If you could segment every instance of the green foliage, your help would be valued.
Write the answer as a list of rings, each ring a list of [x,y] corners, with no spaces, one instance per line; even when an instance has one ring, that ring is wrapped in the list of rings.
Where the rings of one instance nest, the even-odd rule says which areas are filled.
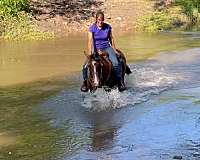
[[[41,40],[54,37],[54,35],[53,33],[45,32],[44,33],[37,28],[37,25],[32,22],[27,14],[23,12],[19,12],[16,16],[4,16],[4,17],[0,23],[0,31],[1,31],[4,38],[4,39],[9,40]]]
[[[137,27],[143,30],[148,32],[161,31],[168,29],[170,27],[170,23],[168,18],[166,14],[163,12],[154,12],[153,14],[149,16],[145,16],[141,18],[138,22],[138,23]]]
[[[37,27],[38,26],[32,22],[34,21],[31,21],[31,16],[26,12],[29,11],[28,0],[0,0],[0,36],[3,36],[4,39],[9,40],[40,40],[54,37],[54,34],[45,32],[46,33],[41,32]]]
[[[147,32],[153,32],[171,30],[182,30],[186,28],[188,23],[189,23],[188,17],[184,14],[182,8],[179,6],[171,6],[168,8],[166,8],[160,11],[155,11],[152,13],[146,16],[141,17],[137,22],[136,27],[137,30],[141,30]]]
[[[199,14],[200,10],[200,0],[176,0],[175,3],[177,5],[181,6],[183,9],[185,13],[189,18],[192,24],[196,24],[198,21]]]
[[[28,0],[0,0],[0,15],[4,17],[5,16],[17,16],[18,12],[23,11],[28,11]]]
[[[157,11],[151,14],[152,15],[145,16],[138,20],[136,28],[137,29],[148,32],[162,31],[171,29],[173,26],[174,22],[178,20],[177,17],[172,17],[168,15],[168,12],[164,11],[158,12],[160,11]]]
[[[144,31],[152,32],[157,31],[161,31],[174,29],[193,30],[199,30],[200,18],[199,19],[200,13],[200,0],[174,0],[172,4],[171,5],[167,7],[163,7],[160,11],[156,11],[150,15],[146,16],[143,17],[138,20],[136,28],[137,29]],[[160,4],[162,4],[158,1],[155,1]]]

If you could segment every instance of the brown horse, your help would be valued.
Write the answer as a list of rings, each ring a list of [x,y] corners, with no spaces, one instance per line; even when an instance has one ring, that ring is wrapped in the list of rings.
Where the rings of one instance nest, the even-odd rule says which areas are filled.
[[[114,78],[114,72],[113,67],[111,62],[108,58],[108,54],[106,52],[102,52],[96,61],[93,55],[89,57],[88,58],[88,62],[89,76],[87,82],[88,90],[89,88],[90,92],[94,92],[97,88],[103,87],[106,91],[110,91],[110,89],[114,88],[117,84],[117,83]],[[120,60],[121,66],[121,73],[122,81],[124,84],[124,79],[126,68],[126,60],[124,54],[119,50],[116,51],[119,53],[120,53],[120,57],[118,57],[119,62]]]

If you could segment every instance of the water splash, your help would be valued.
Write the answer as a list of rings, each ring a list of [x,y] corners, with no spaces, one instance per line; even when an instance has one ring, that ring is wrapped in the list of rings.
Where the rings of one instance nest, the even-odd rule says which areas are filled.
[[[102,89],[98,89],[95,93],[85,94],[83,96],[82,106],[91,110],[100,111],[112,109],[120,108],[124,107],[128,105],[133,105],[138,104],[144,102],[148,100],[150,96],[159,94],[163,91],[167,90],[177,83],[177,79],[181,78],[175,75],[171,75],[163,68],[159,68],[157,69],[149,67],[142,67],[142,69],[139,65],[138,67],[134,67],[134,70],[132,67],[133,74],[127,78],[126,82],[127,84],[128,89],[122,93],[120,92],[116,89],[114,89],[110,92],[106,92]]]
[[[159,68],[161,69],[156,69],[148,67],[145,67],[141,68],[135,67],[133,73],[134,71],[134,77],[131,82],[137,87],[142,88],[151,87],[155,87],[159,88],[166,87],[176,84],[178,79],[181,79],[181,77],[176,75],[172,75],[172,74],[167,72],[167,70],[163,67]]]

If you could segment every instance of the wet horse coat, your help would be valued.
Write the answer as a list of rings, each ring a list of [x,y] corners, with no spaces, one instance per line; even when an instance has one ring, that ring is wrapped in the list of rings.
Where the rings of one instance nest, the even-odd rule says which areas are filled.
[[[104,87],[105,90],[109,90],[117,85],[117,81],[116,83],[114,73],[113,66],[111,62],[108,57],[108,53],[104,52],[97,58],[99,59],[95,59],[94,55],[88,57],[88,61],[89,75],[87,82],[88,87],[90,91],[90,92],[94,92],[98,87]],[[124,84],[124,79],[126,67],[126,60],[124,55],[120,50],[116,50],[120,53],[119,63],[121,63],[121,73],[122,81]]]

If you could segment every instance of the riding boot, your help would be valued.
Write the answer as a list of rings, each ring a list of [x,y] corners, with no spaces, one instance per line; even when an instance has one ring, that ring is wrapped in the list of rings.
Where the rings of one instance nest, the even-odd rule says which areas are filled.
[[[120,81],[119,83],[118,81],[118,88],[119,92],[125,91],[126,89],[124,82]]]
[[[125,73],[128,75],[132,73],[132,72],[129,67],[130,66],[126,65]]]
[[[84,80],[82,86],[81,87],[81,91],[84,92],[88,92],[88,89],[87,80]]]

